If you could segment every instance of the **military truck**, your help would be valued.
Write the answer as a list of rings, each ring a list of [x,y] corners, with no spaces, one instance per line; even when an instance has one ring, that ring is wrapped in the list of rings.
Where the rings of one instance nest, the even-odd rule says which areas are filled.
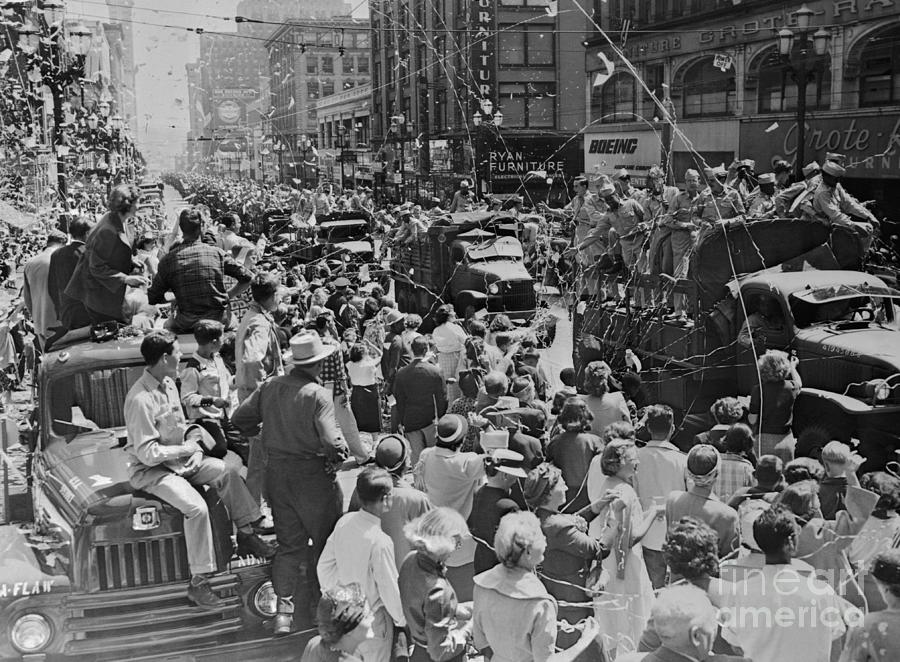
[[[0,525],[0,660],[226,659],[259,660],[295,659],[309,637],[309,622],[297,621],[297,631],[285,638],[273,638],[267,623],[274,617],[276,600],[270,577],[270,563],[254,557],[239,558],[233,555],[232,525],[214,489],[202,489],[211,514],[218,570],[211,583],[225,605],[209,611],[196,607],[185,597],[189,577],[182,514],[158,497],[133,489],[128,481],[123,405],[127,391],[141,373],[140,337],[116,338],[104,342],[75,344],[44,355],[39,378],[39,428],[31,463],[30,495],[32,519]],[[186,357],[196,348],[190,336],[179,338]],[[305,581],[296,595],[304,596]]]
[[[574,359],[580,373],[591,360],[606,359],[613,367],[623,365],[625,350],[631,348],[642,361],[650,400],[670,405],[683,420],[679,441],[685,441],[709,424],[705,414],[714,400],[725,395],[747,395],[758,381],[755,358],[767,349],[782,349],[797,357],[803,389],[794,406],[793,428],[795,435],[814,430],[831,439],[860,440],[860,451],[870,459],[865,468],[883,465],[900,445],[900,293],[872,274],[860,270],[864,253],[862,240],[854,231],[800,220],[755,221],[708,231],[700,240],[691,258],[688,278],[674,283],[674,290],[687,298],[693,323],[681,324],[635,310],[589,305],[575,315]],[[771,317],[782,320],[780,330],[767,332],[755,342],[737,341],[747,318],[764,306]],[[647,290],[665,285],[650,278],[637,279]]]
[[[437,220],[428,228],[427,233],[408,245],[394,247],[394,256],[391,263],[397,303],[401,311],[423,314],[430,313],[439,303],[452,303],[459,317],[465,320],[478,314],[489,315],[504,313],[513,319],[528,320],[536,313],[536,298],[534,281],[523,263],[523,247],[516,237],[518,226],[516,219],[507,215],[482,212],[466,212],[448,215]]]

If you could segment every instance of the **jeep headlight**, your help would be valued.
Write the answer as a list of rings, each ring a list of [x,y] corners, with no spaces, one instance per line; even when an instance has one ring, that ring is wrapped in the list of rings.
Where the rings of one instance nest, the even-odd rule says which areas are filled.
[[[871,383],[873,388],[873,397],[876,402],[882,402],[887,400],[891,394],[891,385],[885,380],[876,380]]]
[[[52,628],[50,623],[44,616],[34,613],[29,613],[21,616],[15,620],[10,630],[10,641],[19,652],[26,654],[38,652],[45,648],[50,643],[52,636]]]
[[[254,612],[263,618],[274,618],[277,611],[277,603],[278,599],[271,580],[268,580],[259,584],[251,593],[251,604]]]
[[[495,282],[488,285],[488,293],[495,295],[499,293],[500,289],[498,284]]]

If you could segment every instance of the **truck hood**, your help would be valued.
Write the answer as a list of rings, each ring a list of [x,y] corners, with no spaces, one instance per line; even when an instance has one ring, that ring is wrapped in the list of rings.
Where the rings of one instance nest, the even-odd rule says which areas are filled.
[[[470,271],[487,276],[494,276],[494,278],[489,278],[490,283],[496,280],[508,281],[523,280],[532,280],[531,276],[521,261],[509,260],[494,260],[490,261],[470,263],[466,266]]]
[[[70,559],[69,544],[56,536],[39,534],[31,524],[13,524],[0,526],[0,600],[7,600],[23,596],[68,590],[70,586],[67,571]]]
[[[850,329],[838,329],[835,324],[826,324],[799,330],[796,335],[798,340],[821,346],[823,351],[846,356],[858,356],[865,363],[876,364],[886,368],[892,373],[900,372],[900,332],[872,324],[868,328]]]
[[[90,508],[113,497],[131,493],[132,489],[127,472],[129,458],[124,449],[119,447],[119,431],[124,437],[124,430],[100,430],[76,436],[69,444],[62,440],[56,440],[48,445],[44,453],[44,461],[47,468],[47,480],[74,511],[83,514]]]
[[[340,249],[347,250],[354,253],[374,252],[374,247],[371,241],[361,240],[352,240],[350,241],[346,241],[334,242],[335,248]]]

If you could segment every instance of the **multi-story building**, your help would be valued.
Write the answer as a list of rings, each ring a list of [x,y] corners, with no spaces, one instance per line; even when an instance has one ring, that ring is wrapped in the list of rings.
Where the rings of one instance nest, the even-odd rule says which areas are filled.
[[[241,0],[234,11],[239,20],[234,34],[200,34],[200,58],[196,64],[200,73],[200,83],[195,101],[203,110],[192,116],[191,134],[201,147],[201,158],[215,171],[228,176],[253,176],[258,148],[253,142],[254,130],[266,124],[270,82],[267,50],[264,45],[267,37],[297,10],[292,4],[274,0]],[[339,11],[350,11],[341,0],[303,0],[311,16],[324,17]]]
[[[273,142],[287,147],[288,164],[294,164],[293,170],[281,173],[286,178],[299,171],[299,164],[310,161],[310,150],[317,145],[318,123],[315,105],[320,99],[370,83],[370,31],[367,23],[347,16],[333,16],[319,19],[294,18],[271,34],[265,44],[269,54],[269,69],[272,105],[270,120],[270,136]]]
[[[776,1],[690,0],[675,2],[667,0],[595,0],[597,26],[585,56],[589,80],[608,73],[605,60],[612,62],[613,75],[601,85],[592,86],[588,116],[591,128],[584,141],[587,170],[609,171],[622,165],[642,171],[664,158],[659,135],[666,135],[666,124],[654,120],[665,117],[656,102],[669,107],[673,115],[671,162],[677,181],[686,169],[704,163],[728,165],[734,157],[755,159],[758,171],[768,171],[775,159],[821,161],[829,151],[848,155],[847,186],[863,199],[877,199],[885,212],[900,210],[900,190],[892,186],[900,167],[900,2],[842,0]],[[806,86],[803,158],[798,159],[798,81]],[[795,35],[793,44],[784,43],[791,61],[780,56],[779,32],[788,29]],[[798,29],[808,22],[805,55]],[[822,56],[815,56],[816,36],[824,47]]]
[[[366,83],[320,99],[315,104],[318,127],[318,156],[319,172],[334,182],[339,182],[348,187],[364,185],[371,187],[373,182],[372,154],[369,141],[370,125],[371,84]]]
[[[110,73],[114,86],[118,93],[118,111],[129,126],[133,135],[137,135],[138,125],[137,95],[135,79],[136,72],[134,54],[133,0],[107,0],[107,8],[110,20],[106,25],[107,39],[109,43],[110,57],[113,66]]]
[[[373,141],[383,166],[376,180],[386,194],[403,197],[423,197],[449,194],[461,177],[475,178],[481,191],[503,194],[519,190],[539,198],[547,192],[547,176],[572,176],[582,172],[582,155],[577,134],[583,127],[585,99],[584,54],[585,17],[570,0],[562,0],[556,13],[549,12],[547,3],[534,0],[383,0],[369,4],[373,35]]]

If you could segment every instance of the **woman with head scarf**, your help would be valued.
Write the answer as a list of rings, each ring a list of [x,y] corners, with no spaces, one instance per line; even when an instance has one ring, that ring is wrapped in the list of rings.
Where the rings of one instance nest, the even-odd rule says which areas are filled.
[[[318,604],[316,618],[319,634],[308,642],[301,657],[301,662],[338,662],[360,659],[354,655],[361,644],[374,637],[373,624],[373,616],[367,604],[362,590],[358,584],[351,584],[325,592]]]
[[[542,570],[542,580],[548,592],[559,601],[574,603],[585,603],[591,601],[591,593],[585,588],[592,566],[608,557],[619,531],[619,524],[612,509],[606,507],[617,497],[612,492],[574,514],[564,514],[559,511],[566,501],[567,488],[561,471],[552,464],[544,463],[531,471],[525,481],[524,492],[526,501],[538,516],[547,544]],[[592,615],[591,607],[559,606],[558,617],[574,624]],[[607,522],[603,529],[602,540],[587,534],[588,524],[602,510],[606,511]],[[578,640],[577,632],[559,632],[557,642],[560,648],[567,648]],[[599,641],[593,648],[595,659],[602,659],[603,651]]]

